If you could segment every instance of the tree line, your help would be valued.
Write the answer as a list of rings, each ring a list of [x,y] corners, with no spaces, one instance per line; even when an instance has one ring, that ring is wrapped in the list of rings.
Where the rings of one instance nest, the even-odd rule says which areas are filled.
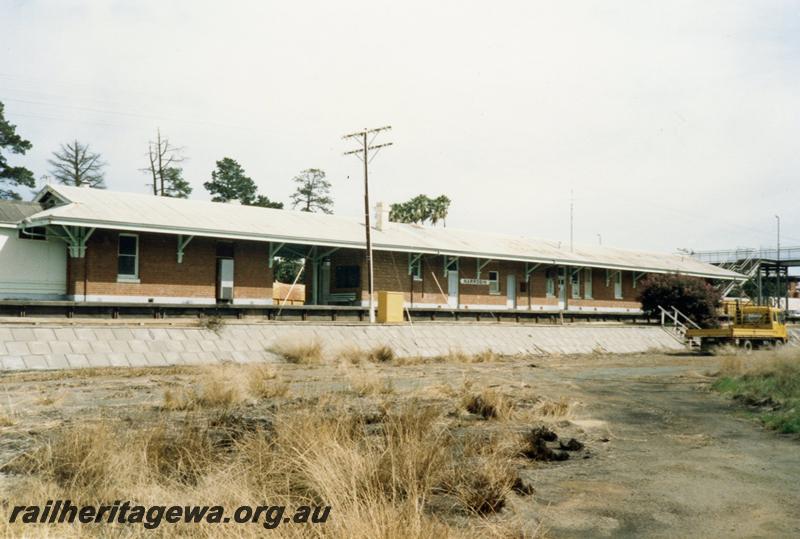
[[[141,170],[148,177],[147,186],[155,196],[188,198],[194,190],[183,174],[184,148],[175,145],[158,129],[154,140],[147,143],[146,164]],[[48,161],[51,176],[61,184],[106,189],[104,169],[107,165],[100,154],[92,151],[89,145],[75,139],[60,145]],[[223,202],[237,201],[244,205],[283,209],[283,202],[275,201],[259,191],[255,182],[234,158],[225,157],[216,162],[209,181],[204,182],[203,186],[212,196],[212,201]],[[23,156],[33,145],[17,133],[16,126],[5,120],[4,105],[0,101],[0,199],[22,199],[17,189],[24,187],[35,189],[36,183],[33,172],[24,167],[12,166],[7,162],[4,151]],[[322,169],[308,167],[292,179],[296,189],[290,196],[291,208],[309,212],[333,213],[334,202],[330,194],[331,185]],[[450,199],[444,195],[432,198],[422,194],[407,201],[391,204],[390,221],[406,223],[431,224],[444,223],[450,206]]]

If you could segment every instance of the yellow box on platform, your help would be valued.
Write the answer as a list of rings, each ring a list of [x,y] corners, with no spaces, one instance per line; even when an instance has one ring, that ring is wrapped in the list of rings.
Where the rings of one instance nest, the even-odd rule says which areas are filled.
[[[377,321],[380,323],[399,323],[404,321],[403,314],[404,299],[403,294],[398,292],[378,291],[378,306]]]

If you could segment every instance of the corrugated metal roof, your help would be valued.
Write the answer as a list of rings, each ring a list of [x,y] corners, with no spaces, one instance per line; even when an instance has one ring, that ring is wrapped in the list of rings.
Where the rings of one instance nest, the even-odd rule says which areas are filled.
[[[68,202],[32,216],[27,222],[35,225],[46,223],[141,231],[340,247],[365,248],[364,225],[362,220],[340,216],[163,197],[95,189],[60,186],[47,186],[36,199],[51,191]],[[653,272],[676,272],[705,277],[727,279],[742,278],[739,274],[685,256],[626,250],[602,246],[577,246],[572,250],[556,242],[518,236],[494,234],[448,228],[436,228],[391,222],[387,230],[372,229],[373,248],[377,250],[424,253],[588,267],[620,269]]]
[[[9,200],[0,200],[0,223],[9,224],[16,224],[28,217],[42,211],[43,207],[37,202]]]

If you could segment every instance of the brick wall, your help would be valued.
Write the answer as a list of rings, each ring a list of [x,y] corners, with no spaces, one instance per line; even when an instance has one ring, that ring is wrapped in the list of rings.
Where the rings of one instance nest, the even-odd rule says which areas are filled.
[[[68,291],[69,295],[192,298],[213,300],[216,295],[216,240],[208,238],[194,238],[185,249],[182,264],[176,263],[177,236],[162,234],[139,234],[139,283],[117,282],[117,262],[118,232],[98,229],[88,241],[86,258],[68,258]],[[558,306],[557,267],[540,267],[531,274],[530,283],[525,283],[525,263],[493,260],[481,269],[480,278],[487,279],[492,271],[498,272],[499,287],[497,295],[489,293],[489,285],[459,284],[459,305],[463,308],[474,306],[494,306],[504,308],[507,303],[507,277],[515,275],[517,308]],[[385,290],[402,292],[410,305],[446,304],[448,300],[448,279],[444,273],[444,257],[435,255],[422,256],[422,279],[414,279],[408,272],[408,254],[374,251],[374,282],[376,291]],[[270,300],[272,296],[273,271],[268,267],[268,248],[265,242],[234,242],[234,296],[236,300]],[[580,298],[572,299],[569,271],[566,278],[568,308],[639,308],[631,272],[623,272],[622,299],[615,299],[613,278],[606,287],[606,271],[595,268],[592,272],[592,299],[584,298],[584,275],[580,280]],[[363,250],[341,249],[330,255],[330,292],[335,293],[351,292],[367,301],[368,275]],[[360,287],[341,289],[336,287],[335,276],[336,266],[360,266]],[[477,279],[477,259],[463,258],[459,262],[459,279]],[[546,293],[546,276],[550,268],[556,280],[556,296],[548,297]],[[305,274],[305,285],[310,285],[313,273],[309,265]],[[306,302],[311,302],[311,286],[306,286]]]
[[[118,232],[98,229],[88,241],[86,258],[68,258],[68,294],[73,295],[195,298],[213,300],[216,295],[216,239],[195,237],[185,248],[182,264],[177,263],[177,236],[162,234],[139,234],[139,282],[117,282],[118,258]],[[266,299],[272,297],[272,270],[268,268],[267,248],[265,243],[249,242],[235,242],[234,295],[238,299]]]
[[[481,270],[480,278],[487,279],[491,270],[499,273],[499,294],[489,294],[489,285],[473,285],[459,284],[459,305],[463,308],[474,306],[496,306],[501,309],[507,305],[507,276],[513,274],[516,278],[516,305],[520,308],[530,307],[534,309],[544,306],[558,306],[557,267],[539,267],[531,275],[529,284],[525,282],[525,263],[502,261],[491,261]],[[418,281],[408,274],[408,254],[374,251],[374,282],[376,291],[385,290],[402,292],[406,301],[412,305],[447,304],[448,280],[444,273],[444,261],[442,256],[432,255],[422,255],[422,278]],[[613,278],[606,287],[606,273],[604,269],[592,269],[592,299],[584,299],[584,275],[581,273],[580,290],[581,299],[572,299],[569,272],[566,279],[568,307],[595,308],[640,308],[639,303],[635,299],[637,292],[633,287],[632,272],[622,272],[622,299],[615,299]],[[362,299],[367,301],[367,271],[362,250],[341,250],[331,255],[331,291],[345,291],[334,288],[333,276],[337,265],[361,265]],[[477,278],[477,259],[461,258],[459,262],[459,279]],[[555,281],[556,296],[548,297],[546,293],[547,270],[552,268]]]
[[[235,242],[234,253],[234,299],[252,299],[265,300],[272,299],[273,271],[269,266],[268,244],[261,242]]]

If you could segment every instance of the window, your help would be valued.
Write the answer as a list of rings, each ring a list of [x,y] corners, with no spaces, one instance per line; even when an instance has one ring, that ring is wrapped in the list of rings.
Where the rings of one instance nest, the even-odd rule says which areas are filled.
[[[30,227],[32,228],[20,229],[17,236],[21,239],[38,240],[46,240],[46,227]]]
[[[120,234],[118,244],[118,279],[123,280],[134,280],[138,279],[138,236],[129,234]]]
[[[555,297],[555,281],[553,273],[553,270],[548,270],[546,274],[546,297]]]
[[[489,285],[489,293],[493,295],[500,294],[499,272],[495,271],[488,271],[488,278],[490,282]]]
[[[520,293],[527,293],[528,289],[528,281],[520,281],[519,285],[519,289]]]
[[[580,270],[571,270],[571,297],[574,299],[580,299]]]
[[[360,288],[361,284],[360,273],[360,266],[356,265],[350,266],[337,266],[334,271],[334,281],[336,289],[347,288]]]
[[[234,244],[231,242],[221,242],[216,244],[216,257],[221,258],[234,258]]]
[[[623,299],[622,288],[622,271],[616,271],[614,278],[614,291],[615,299]]]
[[[411,273],[414,281],[422,281],[422,258],[421,256],[411,265]]]
[[[587,268],[583,270],[584,276],[584,299],[592,299],[592,268]]]

